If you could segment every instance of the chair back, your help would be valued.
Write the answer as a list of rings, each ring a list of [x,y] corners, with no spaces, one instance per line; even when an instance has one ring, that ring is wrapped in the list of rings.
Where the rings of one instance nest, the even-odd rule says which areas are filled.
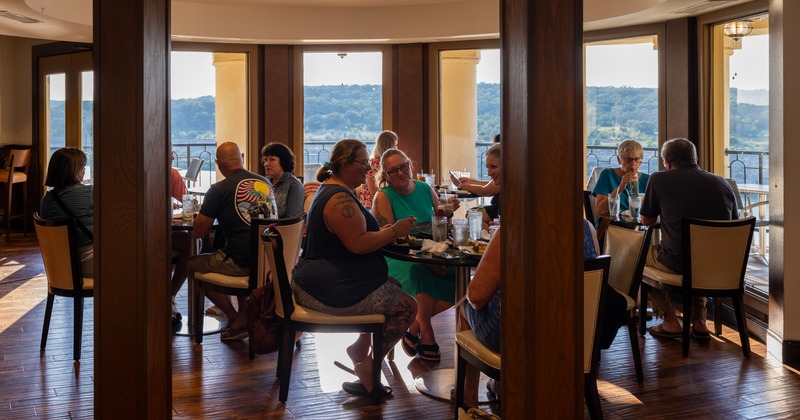
[[[284,246],[281,233],[276,226],[271,225],[261,233],[261,240],[264,244],[266,252],[266,258],[269,265],[274,268],[271,272],[276,308],[276,314],[283,319],[289,319],[294,311],[294,303],[290,286],[287,268],[284,258],[280,258],[284,255]]]
[[[589,176],[587,182],[586,190],[591,191],[593,191],[598,179],[601,172],[608,167],[604,167],[596,166],[597,167],[593,168],[592,172]]]
[[[596,212],[596,198],[592,192],[588,190],[583,190],[583,199],[585,214],[585,218],[590,221],[593,225],[597,225],[597,219],[598,215]]]
[[[185,176],[184,174],[184,179],[193,182],[197,182],[200,171],[204,162],[204,160],[197,158],[193,158],[189,164]]]
[[[315,181],[311,181],[304,184],[304,211],[308,212],[309,209],[317,190],[321,184]]]
[[[726,178],[726,180],[729,184],[734,194],[738,210],[739,209],[743,209],[744,207],[742,196],[738,188],[738,185],[735,179],[730,178]]]
[[[606,230],[604,239],[603,254],[610,255],[611,259],[608,282],[611,287],[635,299],[644,267],[652,230],[643,231],[630,229],[612,222]]]
[[[682,227],[684,256],[684,287],[708,290],[726,290],[741,289],[743,285],[755,223],[755,217],[726,221],[718,221],[684,218]]]
[[[257,261],[257,270],[250,270],[250,288],[253,289],[264,285],[268,274],[273,266],[268,262],[267,255],[269,252],[265,246],[265,242],[260,239],[260,235],[265,228],[274,225],[283,234],[285,239],[284,254],[284,261],[290,272],[294,265],[297,259],[302,231],[305,219],[305,212],[299,216],[293,218],[277,219],[251,218],[250,240],[251,248],[251,261]],[[291,272],[289,276],[291,279]]]
[[[584,338],[583,342],[584,354],[583,360],[584,374],[597,369],[597,357],[593,357],[599,350],[599,337],[597,333],[600,329],[602,324],[602,314],[605,298],[605,294],[611,257],[605,255],[590,259],[584,261]]]
[[[77,229],[73,219],[59,220],[55,221],[43,219],[36,213],[33,217],[38,241],[47,277],[48,286],[66,290],[81,290],[83,286],[83,277],[81,264],[77,250]]]

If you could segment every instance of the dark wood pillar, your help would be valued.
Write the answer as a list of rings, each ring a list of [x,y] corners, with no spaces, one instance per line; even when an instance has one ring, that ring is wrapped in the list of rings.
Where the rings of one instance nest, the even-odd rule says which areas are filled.
[[[426,82],[427,68],[424,64],[426,60],[427,52],[422,44],[403,44],[393,46],[393,97],[392,129],[398,134],[400,141],[400,148],[408,154],[417,164],[417,169],[426,171],[433,166],[430,160],[429,152],[427,115],[428,115],[426,88]]]
[[[170,230],[168,136],[169,73],[168,60],[170,48],[169,23],[169,0],[132,0],[121,2],[94,1],[94,34],[95,104],[94,108],[95,170],[94,198],[95,202],[95,304],[94,365],[95,418],[167,418],[171,416],[171,349],[169,313],[169,234]]]
[[[503,418],[583,418],[583,358],[582,216],[581,197],[583,150],[582,132],[583,128],[582,0],[502,0],[501,5],[503,179],[502,205],[503,231],[502,298]]]

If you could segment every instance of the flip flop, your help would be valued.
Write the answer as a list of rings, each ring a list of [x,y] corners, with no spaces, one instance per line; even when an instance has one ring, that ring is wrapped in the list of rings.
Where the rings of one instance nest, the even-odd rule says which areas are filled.
[[[406,331],[404,336],[401,341],[402,341],[402,347],[404,351],[409,357],[413,357],[417,355],[417,347],[420,340],[418,336],[415,336],[408,331]]]
[[[342,385],[342,389],[346,392],[354,395],[368,397],[372,397],[372,392],[366,390],[364,386],[358,381],[352,382],[344,382]],[[390,387],[380,384],[377,386],[382,386],[383,392],[380,394],[383,396],[387,396],[392,394],[392,390]]]
[[[205,310],[205,315],[208,316],[217,317],[224,316],[224,312],[216,306],[211,306]]]
[[[663,324],[658,324],[660,325],[649,327],[648,332],[652,335],[657,337],[673,339],[682,337],[682,333],[673,333],[663,330]]]
[[[423,344],[421,343],[417,345],[417,357],[423,360],[429,361],[433,361],[437,362],[441,360],[441,356],[438,344]]]
[[[699,342],[705,342],[710,341],[710,332],[707,331],[703,333],[695,332],[697,331],[692,330],[691,335],[694,338]]]

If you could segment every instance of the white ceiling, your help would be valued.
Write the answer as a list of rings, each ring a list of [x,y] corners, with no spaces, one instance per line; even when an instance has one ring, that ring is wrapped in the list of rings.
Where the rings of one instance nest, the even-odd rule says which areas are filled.
[[[175,40],[274,44],[333,43],[400,43],[492,38],[499,37],[499,0],[172,0],[172,32]],[[85,42],[91,42],[92,0],[0,0],[0,10],[6,10],[39,20],[41,23],[25,24],[0,17],[0,34],[20,37]],[[669,20],[702,13],[748,1],[741,0],[584,0],[584,30],[592,30]],[[673,12],[695,5],[712,6],[691,14],[677,14]],[[114,8],[114,2],[103,2]]]

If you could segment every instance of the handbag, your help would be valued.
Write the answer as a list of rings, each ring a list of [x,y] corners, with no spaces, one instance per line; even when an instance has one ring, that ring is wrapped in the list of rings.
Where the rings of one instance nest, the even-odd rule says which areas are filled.
[[[280,324],[280,321],[276,313],[276,304],[272,282],[267,275],[267,280],[264,286],[259,287],[251,292],[246,309],[247,326],[249,334],[249,344],[256,354],[266,354],[277,351],[279,348],[283,333],[283,329]]]

